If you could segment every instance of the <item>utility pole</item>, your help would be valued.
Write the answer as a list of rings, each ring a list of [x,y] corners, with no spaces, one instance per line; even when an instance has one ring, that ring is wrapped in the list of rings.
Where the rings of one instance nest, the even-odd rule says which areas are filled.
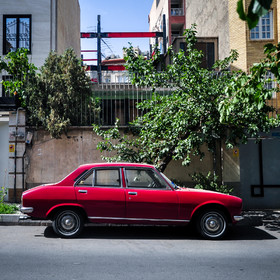
[[[101,19],[100,21],[101,16],[99,14],[97,20],[98,20],[97,29],[97,66],[98,78],[98,82],[100,85],[102,81],[101,68]]]

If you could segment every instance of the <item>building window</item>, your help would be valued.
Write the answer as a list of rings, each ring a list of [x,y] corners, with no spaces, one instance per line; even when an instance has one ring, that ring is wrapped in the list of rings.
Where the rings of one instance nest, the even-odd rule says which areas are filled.
[[[198,50],[203,52],[203,57],[200,66],[203,68],[211,70],[215,62],[218,58],[218,52],[217,48],[218,44],[218,39],[216,38],[197,38],[197,43],[196,41],[195,48]],[[180,49],[176,49],[177,51],[181,50],[186,51],[186,43],[182,41],[179,41],[179,44],[176,46]],[[176,45],[176,41],[175,40],[174,46]]]
[[[156,7],[158,7],[160,0],[156,0]]]
[[[277,85],[276,81],[275,76],[272,72],[268,71],[266,74],[265,79],[266,77],[267,81],[265,84],[265,88],[269,90],[273,90],[272,93],[272,98],[274,98],[275,100],[276,96],[277,89]]]
[[[201,42],[198,40],[196,44],[196,47],[197,49],[202,51],[204,55],[201,63],[201,67],[207,69],[211,70],[217,58],[215,54],[215,42]]]
[[[3,54],[7,54],[7,53],[15,51],[19,48],[25,48],[29,50],[30,53],[31,51],[31,15],[4,15],[3,18]]]
[[[250,31],[250,39],[253,40],[274,39],[273,38],[273,13],[271,10],[270,12],[260,18],[258,23],[257,26]]]

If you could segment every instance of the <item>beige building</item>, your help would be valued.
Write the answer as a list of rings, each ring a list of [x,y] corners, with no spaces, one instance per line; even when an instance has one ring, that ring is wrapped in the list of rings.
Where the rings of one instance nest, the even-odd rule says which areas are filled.
[[[257,62],[264,57],[263,52],[264,45],[268,43],[278,43],[280,38],[280,0],[273,0],[271,10],[267,15],[260,19],[258,26],[250,31],[248,28],[247,23],[239,19],[239,16],[236,11],[238,0],[154,0],[149,16],[150,31],[163,31],[162,20],[164,13],[166,17],[167,39],[167,45],[173,45],[176,50],[183,47],[184,40],[182,36],[185,29],[190,27],[194,22],[197,26],[197,31],[198,43],[205,43],[197,47],[205,52],[206,59],[214,60],[223,59],[229,55],[231,49],[236,49],[239,54],[239,59],[233,66],[246,72],[253,63]],[[246,10],[251,0],[244,0]],[[207,65],[211,65],[211,61]],[[160,41],[160,47],[162,42]]]
[[[264,46],[269,43],[276,44],[280,41],[280,0],[273,0],[271,8],[268,14],[260,18],[257,26],[253,29],[249,30],[247,23],[241,20],[236,10],[238,0],[154,0],[149,17],[150,31],[162,31],[162,17],[165,13],[167,26],[168,45],[172,45],[174,50],[184,49],[183,29],[190,28],[194,22],[197,26],[197,48],[204,52],[203,67],[210,68],[217,59],[223,59],[229,55],[231,49],[236,49],[239,54],[239,59],[231,65],[231,69],[248,71],[253,64],[264,58]],[[280,162],[279,157],[280,148],[279,143],[280,135],[279,128],[263,136],[263,140],[257,146],[253,139],[249,141],[247,145],[241,145],[239,149],[230,150],[222,149],[223,165],[223,180],[230,185],[240,188],[240,192],[245,208],[279,208],[279,194],[280,190],[279,167]],[[280,95],[276,84],[272,82],[267,86],[275,87],[275,92],[270,102],[279,112],[280,104]],[[245,10],[249,7],[251,0],[244,0]]]

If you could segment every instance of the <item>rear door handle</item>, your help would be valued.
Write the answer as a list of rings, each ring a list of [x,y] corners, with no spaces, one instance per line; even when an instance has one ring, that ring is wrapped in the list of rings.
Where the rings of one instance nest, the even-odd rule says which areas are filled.
[[[137,192],[128,192],[129,195],[137,195]]]
[[[87,194],[87,190],[78,190],[79,193],[83,193]]]

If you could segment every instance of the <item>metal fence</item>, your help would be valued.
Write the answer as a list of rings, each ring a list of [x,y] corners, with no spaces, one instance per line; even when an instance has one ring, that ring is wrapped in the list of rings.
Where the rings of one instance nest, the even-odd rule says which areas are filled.
[[[123,71],[122,72],[112,71],[104,72],[102,74],[102,84],[94,83],[92,84],[93,90],[93,95],[91,99],[84,100],[81,96],[81,101],[76,113],[77,119],[73,125],[81,126],[88,126],[94,123],[104,127],[109,126],[113,126],[118,118],[119,120],[119,126],[127,126],[130,122],[134,121],[137,117],[142,116],[145,112],[137,108],[137,104],[145,100],[151,99],[153,94],[152,89],[148,88],[141,88],[131,85],[127,72]],[[279,115],[280,103],[280,92],[275,91],[272,97],[272,99],[267,101],[267,104],[277,109],[273,114],[269,115],[275,117],[278,112]],[[157,89],[157,93],[163,95],[167,95],[171,93],[172,89]],[[214,77],[216,77],[220,73],[215,73]],[[278,89],[277,85],[272,87]]]
[[[132,85],[128,83],[105,83],[101,84],[97,84],[93,86],[93,89],[95,101],[99,108],[99,112],[94,115],[93,123],[103,126],[113,126],[118,118],[119,120],[119,126],[127,126],[130,122],[134,121],[137,117],[142,116],[145,112],[137,108],[137,104],[145,100],[151,99],[153,94],[151,88],[139,88]],[[163,95],[169,94],[171,92],[165,89],[160,89],[156,92]]]

